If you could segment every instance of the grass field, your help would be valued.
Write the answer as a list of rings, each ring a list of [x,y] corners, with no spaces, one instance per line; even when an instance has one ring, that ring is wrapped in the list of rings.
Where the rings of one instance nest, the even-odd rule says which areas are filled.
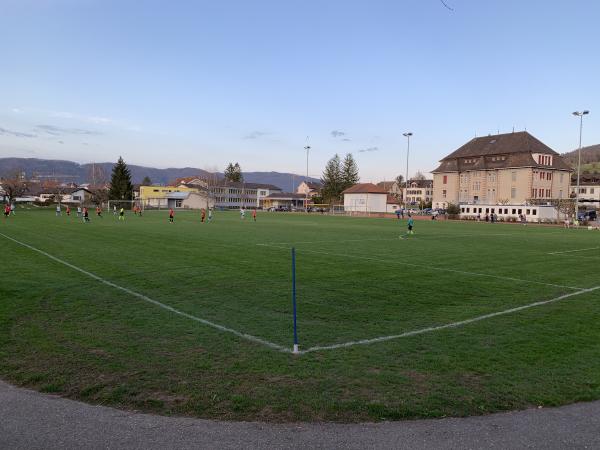
[[[259,212],[257,223],[234,212],[217,212],[213,223],[201,225],[198,213],[180,212],[170,225],[165,212],[148,212],[141,218],[130,215],[120,224],[112,215],[84,224],[76,217],[55,217],[52,211],[18,210],[16,216],[1,220],[2,268],[0,275],[0,377],[19,384],[99,404],[208,418],[280,421],[305,420],[355,421],[479,414],[538,405],[546,406],[600,398],[600,232],[503,224],[416,221],[416,235],[401,240],[406,221]],[[292,355],[291,246],[297,251],[298,329],[301,354]]]

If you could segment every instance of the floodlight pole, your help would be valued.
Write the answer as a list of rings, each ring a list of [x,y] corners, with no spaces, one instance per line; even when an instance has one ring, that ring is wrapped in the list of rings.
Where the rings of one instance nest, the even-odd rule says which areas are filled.
[[[580,182],[580,176],[581,156],[582,140],[582,136],[583,116],[589,114],[589,110],[584,110],[582,111],[576,111],[572,113],[575,116],[579,116],[580,120],[579,141],[578,154],[577,181],[576,193],[575,216],[574,220],[578,220],[579,216],[579,204]]]
[[[305,183],[307,188],[305,194],[305,212],[308,212],[308,186],[309,166],[309,152],[311,148],[308,144],[304,148],[306,151],[306,179]]]
[[[405,207],[407,206],[407,202],[406,201],[408,193],[409,171],[409,163],[410,141],[410,137],[414,134],[411,132],[407,132],[402,134],[407,138],[407,154],[406,171],[405,190],[404,199]]]

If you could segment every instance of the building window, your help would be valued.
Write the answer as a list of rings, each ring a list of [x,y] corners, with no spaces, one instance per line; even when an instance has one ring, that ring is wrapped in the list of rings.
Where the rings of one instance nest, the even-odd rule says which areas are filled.
[[[512,171],[511,175],[513,183],[514,182],[518,181],[517,180],[517,173],[516,171]]]
[[[182,200],[176,200],[175,205],[178,208],[182,206]]]
[[[530,209],[526,209],[526,215],[530,215]]]
[[[537,210],[535,209],[532,210],[532,215],[536,215]]]
[[[559,193],[559,198],[561,198],[562,200],[563,196],[563,190],[560,190]]]
[[[522,209],[518,209],[518,213],[519,215],[522,214]]]
[[[514,199],[516,198],[516,188],[512,187],[514,188],[511,188],[511,198]]]
[[[444,175],[443,178],[443,184],[447,184],[447,175]]]
[[[442,197],[445,198],[446,198],[447,191],[446,190],[442,190]]]
[[[594,188],[590,188],[590,194],[594,194]]]
[[[512,210],[512,214],[515,215],[516,213],[516,209],[513,208]]]
[[[487,215],[489,212],[489,208],[485,208],[487,209],[485,211]]]
[[[564,173],[561,172],[560,175],[560,182],[562,183],[563,181]]]

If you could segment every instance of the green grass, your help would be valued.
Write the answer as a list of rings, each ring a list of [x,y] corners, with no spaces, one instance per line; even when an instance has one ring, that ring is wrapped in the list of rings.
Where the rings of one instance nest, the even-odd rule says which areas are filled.
[[[308,420],[354,421],[470,415],[537,405],[547,406],[600,398],[600,290],[582,293],[560,301],[456,327],[382,342],[292,355],[238,337],[178,315],[108,285],[1,236],[2,252],[0,279],[0,377],[42,391],[107,405],[207,418],[282,421]],[[552,255],[548,253],[600,247],[600,232],[502,224],[416,221],[416,235],[400,241],[406,223],[391,219],[334,217],[260,212],[256,223],[233,212],[217,212],[213,224],[200,224],[199,213],[177,213],[175,223],[169,225],[166,212],[149,212],[141,218],[131,215],[121,224],[112,215],[84,224],[75,217],[55,217],[52,211],[18,209],[16,216],[0,221],[0,232],[125,288],[187,313],[291,349],[292,337],[290,247],[297,248],[298,328],[301,350],[396,334],[447,324],[599,286],[600,249]]]

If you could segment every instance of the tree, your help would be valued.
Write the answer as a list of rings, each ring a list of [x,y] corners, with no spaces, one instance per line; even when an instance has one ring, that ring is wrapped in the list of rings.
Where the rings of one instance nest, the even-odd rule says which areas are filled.
[[[100,188],[93,189],[89,191],[91,191],[91,195],[90,199],[92,203],[98,206],[99,206],[108,201],[109,199],[109,192],[107,189],[98,187]]]
[[[340,156],[336,153],[327,163],[321,179],[322,187],[322,197],[328,202],[332,202],[339,201],[340,195],[342,191],[342,170]]]
[[[151,186],[152,184],[152,182],[149,176],[145,176],[142,181],[141,184],[141,186]]]
[[[413,177],[412,179],[415,180],[425,180],[426,178],[422,172],[418,171],[417,172]]]
[[[131,180],[131,174],[126,164],[120,156],[117,163],[113,167],[109,192],[109,199],[114,200],[133,200],[133,186]]]
[[[240,165],[236,162],[234,165],[230,162],[224,172],[224,176],[227,181],[234,182],[243,182],[243,177]]]
[[[395,179],[395,181],[400,189],[404,183],[404,179],[403,175],[398,175]]]
[[[106,172],[102,166],[93,163],[88,167],[87,179],[90,187],[94,188],[98,186],[104,186],[107,182],[107,176]]]
[[[460,214],[460,209],[459,205],[452,203],[448,203],[446,209],[448,215],[456,216],[456,215]]]
[[[341,172],[341,189],[342,191],[354,185],[358,182],[360,178],[357,164],[352,155],[353,154],[348,153],[345,157],[342,165]]]
[[[3,180],[1,184],[6,196],[8,197],[8,201],[11,202],[16,198],[22,196],[27,190],[27,184],[24,179],[23,172],[24,171],[19,170],[12,172],[5,178]]]

